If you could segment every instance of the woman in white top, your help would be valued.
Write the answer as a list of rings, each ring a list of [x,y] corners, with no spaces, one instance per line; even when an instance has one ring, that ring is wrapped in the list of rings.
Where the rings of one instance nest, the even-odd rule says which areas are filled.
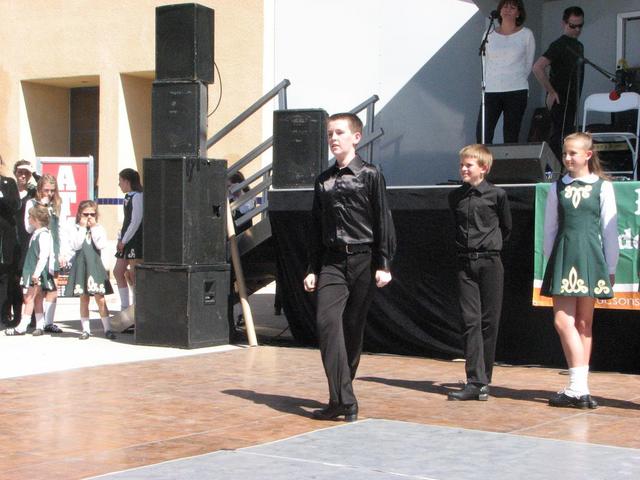
[[[499,26],[489,34],[486,49],[485,76],[485,144],[493,143],[494,131],[500,115],[504,113],[504,126],[503,131],[504,143],[517,143],[523,116],[527,106],[528,88],[528,77],[531,71],[535,52],[535,40],[531,30],[522,26],[527,15],[522,0],[501,0],[497,6]],[[482,110],[479,112],[476,134],[478,143],[482,142]]]

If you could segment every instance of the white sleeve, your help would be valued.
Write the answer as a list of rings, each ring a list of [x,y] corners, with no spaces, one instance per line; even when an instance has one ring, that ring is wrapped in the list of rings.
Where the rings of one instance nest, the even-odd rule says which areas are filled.
[[[131,198],[132,204],[132,214],[131,221],[126,231],[122,233],[121,241],[123,244],[127,244],[141,226],[143,211],[143,193],[138,193]]]
[[[27,233],[31,234],[36,230],[30,225],[29,220],[29,210],[35,205],[36,201],[33,199],[29,199],[26,204],[24,214],[24,226]]]
[[[602,232],[601,233],[605,258],[608,268],[610,274],[615,274],[619,253],[617,221],[617,210],[614,191],[612,183],[608,181],[604,181],[601,188],[600,199],[600,219]]]
[[[107,236],[106,231],[103,226],[98,224],[91,228],[91,234],[92,240],[94,244],[98,250],[103,250],[107,246],[108,240]]]
[[[528,31],[527,39],[525,47],[525,55],[527,78],[532,69],[535,53],[535,38],[531,30],[527,29]]]
[[[59,256],[68,261],[74,253],[71,247],[70,233],[69,232],[71,229],[72,233],[75,229],[75,224],[68,221],[64,221],[58,216],[58,236],[60,244],[60,249]]]
[[[558,229],[558,211],[557,188],[557,183],[555,182],[550,185],[545,208],[544,223],[544,245],[543,250],[545,258],[550,258],[557,233]]]
[[[86,229],[78,225],[77,225],[74,232],[70,237],[70,246],[72,250],[76,251],[81,249],[84,242],[86,238]]]
[[[52,252],[52,238],[49,232],[44,231],[38,236],[39,248],[40,252],[33,276],[39,277],[49,262],[49,258]]]

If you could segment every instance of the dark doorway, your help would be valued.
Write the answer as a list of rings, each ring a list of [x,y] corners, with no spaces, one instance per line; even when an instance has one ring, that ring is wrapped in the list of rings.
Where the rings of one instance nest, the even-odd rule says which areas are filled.
[[[70,156],[86,156],[91,155],[94,159],[94,198],[98,198],[99,158],[99,87],[70,88]]]

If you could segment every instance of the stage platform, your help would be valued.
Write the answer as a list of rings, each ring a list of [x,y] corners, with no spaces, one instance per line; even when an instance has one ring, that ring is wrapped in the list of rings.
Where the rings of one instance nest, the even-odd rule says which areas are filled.
[[[453,243],[454,225],[447,201],[448,193],[458,185],[442,186],[388,187],[388,196],[397,232],[398,248],[392,268],[394,279],[389,286],[377,291],[369,316],[365,337],[365,351],[404,354],[446,359],[463,356],[455,276],[456,251]],[[551,308],[532,307],[535,184],[527,185],[501,185],[508,192],[513,216],[513,231],[510,242],[505,246],[502,257],[505,268],[504,303],[497,348],[497,360],[510,363],[565,367],[565,362],[560,343],[553,326]],[[284,306],[294,337],[304,345],[315,345],[314,296],[303,291],[303,279],[306,272],[309,224],[313,193],[311,189],[273,190],[269,195],[269,216],[281,266],[278,279],[283,295]],[[596,369],[624,372],[638,372],[637,350],[640,345],[640,318],[634,311],[597,310],[594,323],[594,347],[591,366]]]
[[[2,422],[0,459],[3,480],[72,480],[120,472],[115,478],[139,479],[162,478],[207,478],[218,479],[285,478],[280,474],[293,464],[297,473],[286,478],[310,478],[310,474],[324,474],[315,478],[390,478],[390,472],[403,473],[409,478],[468,478],[489,446],[495,461],[482,460],[482,472],[491,472],[491,478],[535,478],[535,471],[522,473],[518,468],[534,468],[532,461],[543,456],[536,471],[546,473],[557,467],[551,478],[611,478],[597,473],[610,466],[612,478],[639,478],[638,455],[640,447],[640,378],[635,375],[594,372],[590,378],[591,391],[602,407],[595,410],[554,409],[546,404],[548,397],[563,386],[567,377],[555,369],[497,366],[489,402],[447,402],[446,392],[459,387],[464,375],[463,363],[393,355],[364,355],[354,385],[359,400],[361,424],[313,421],[309,412],[322,406],[327,397],[326,381],[318,350],[305,348],[255,347],[114,365],[108,365],[0,380],[0,418]],[[206,476],[181,475],[210,459],[212,452],[221,459],[208,464]],[[337,458],[337,447],[355,439],[359,443]],[[147,474],[136,468],[157,465],[147,472],[164,472],[165,477]],[[585,476],[584,468],[597,460],[604,462]],[[46,336],[39,341],[63,344],[58,338]],[[5,339],[19,344],[24,337]],[[374,467],[380,476],[367,476]],[[565,453],[562,465],[557,454]]]

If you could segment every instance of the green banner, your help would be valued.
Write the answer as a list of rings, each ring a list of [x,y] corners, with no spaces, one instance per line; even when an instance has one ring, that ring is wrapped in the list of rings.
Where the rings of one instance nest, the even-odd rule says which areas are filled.
[[[639,273],[639,259],[638,248],[640,229],[640,182],[613,182],[617,208],[618,232],[618,239],[620,254],[616,272],[616,283],[614,287],[614,298],[607,300],[597,300],[596,308],[640,310]],[[539,295],[546,263],[543,253],[543,237],[545,206],[550,184],[546,183],[536,184],[535,219],[534,261],[534,277],[532,302],[534,306],[552,306],[552,298]]]

